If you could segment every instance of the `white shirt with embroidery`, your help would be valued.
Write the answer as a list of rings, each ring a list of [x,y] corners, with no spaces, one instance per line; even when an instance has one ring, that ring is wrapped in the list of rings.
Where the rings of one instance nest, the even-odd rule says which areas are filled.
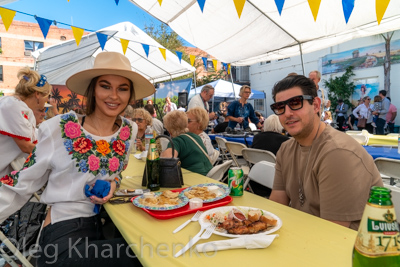
[[[82,128],[75,113],[71,112],[53,118],[41,124],[39,131],[38,144],[25,163],[23,168],[20,172],[16,172],[0,177],[0,222],[4,221],[7,217],[22,207],[35,192],[48,182],[46,187],[41,197],[41,202],[51,205],[51,222],[54,223],[80,217],[89,217],[95,215],[93,211],[94,205],[84,193],[85,186],[94,184],[96,180],[120,181],[120,174],[128,163],[130,150],[137,133],[137,124],[122,118],[122,124],[117,132],[107,137],[99,137],[91,134]]]
[[[0,177],[1,177],[9,173],[13,170],[10,164],[14,159],[22,156],[26,157],[29,155],[21,151],[21,150],[13,139],[13,138],[17,138],[32,142],[33,144],[36,140],[37,136],[35,132],[36,126],[36,121],[32,110],[21,100],[13,96],[4,96],[0,98],[0,111],[1,115],[0,124]]]

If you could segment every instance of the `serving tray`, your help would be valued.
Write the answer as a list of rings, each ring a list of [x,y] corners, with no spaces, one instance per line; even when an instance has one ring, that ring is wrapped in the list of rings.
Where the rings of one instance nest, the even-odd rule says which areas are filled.
[[[163,220],[169,219],[197,212],[198,211],[202,211],[222,206],[226,205],[231,202],[232,202],[233,198],[229,195],[224,198],[210,203],[203,203],[203,207],[195,209],[190,209],[190,208],[189,204],[177,209],[171,210],[162,211],[150,210],[143,208],[141,209],[150,215],[158,219]],[[180,189],[176,189],[170,190],[173,192],[180,192],[186,189],[187,188],[178,188]],[[131,202],[136,198],[137,197],[132,197]]]

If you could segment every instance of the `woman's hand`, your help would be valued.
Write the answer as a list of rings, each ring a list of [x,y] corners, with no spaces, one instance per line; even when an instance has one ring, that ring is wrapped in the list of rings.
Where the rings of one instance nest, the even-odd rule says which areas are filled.
[[[236,122],[241,123],[245,120],[244,119],[243,117],[238,117],[237,119],[236,117]]]
[[[145,147],[140,139],[136,139],[136,146],[137,150],[144,151],[145,149]]]
[[[110,181],[110,190],[108,195],[102,198],[97,197],[95,196],[91,196],[90,198],[92,203],[97,204],[104,204],[110,200],[113,196],[114,193],[116,189],[116,183],[114,181]]]

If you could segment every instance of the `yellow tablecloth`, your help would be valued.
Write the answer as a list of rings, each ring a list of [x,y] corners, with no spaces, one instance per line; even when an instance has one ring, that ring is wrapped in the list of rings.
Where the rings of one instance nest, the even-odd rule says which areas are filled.
[[[256,207],[269,211],[281,218],[283,225],[281,229],[275,233],[280,235],[268,248],[249,250],[244,249],[202,253],[198,253],[194,250],[190,250],[178,258],[173,257],[200,229],[200,225],[196,222],[192,222],[177,234],[171,233],[175,228],[192,217],[192,214],[167,220],[159,220],[149,215],[142,210],[129,203],[116,205],[106,204],[105,208],[127,242],[132,248],[144,266],[202,266],[295,266],[351,266],[352,250],[357,232],[322,219],[273,202],[245,191],[244,196],[235,198],[229,205]],[[141,188],[141,180],[144,166],[144,162],[137,160],[132,155],[128,167],[124,174],[131,177],[122,181],[122,188]],[[183,169],[184,182],[186,186],[215,181],[204,176]],[[199,243],[226,239],[226,237],[214,235],[209,240],[200,240]]]
[[[377,144],[381,145],[396,146],[398,145],[398,137],[396,136],[378,135],[373,135],[369,134],[368,146],[369,145]]]

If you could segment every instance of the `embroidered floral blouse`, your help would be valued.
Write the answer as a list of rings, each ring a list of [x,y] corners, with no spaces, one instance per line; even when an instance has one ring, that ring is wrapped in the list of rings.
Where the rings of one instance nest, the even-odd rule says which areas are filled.
[[[0,222],[22,207],[34,192],[38,190],[48,181],[46,188],[42,194],[40,201],[52,206],[51,219],[52,223],[79,217],[89,217],[95,215],[93,211],[94,205],[85,195],[84,190],[86,184],[92,185],[97,179],[120,182],[120,174],[127,164],[130,150],[137,132],[137,125],[123,118],[121,127],[116,133],[107,137],[99,137],[91,134],[82,128],[75,113],[71,112],[53,118],[41,124],[39,131],[39,141],[35,149],[26,161],[22,170],[18,172],[13,172],[0,178]]]
[[[0,178],[13,170],[10,163],[17,158],[23,156],[26,158],[29,154],[23,153],[16,143],[13,138],[23,139],[27,141],[36,142],[36,135],[35,131],[36,125],[36,121],[32,110],[22,101],[13,96],[0,97],[0,112],[2,115],[0,121]]]

